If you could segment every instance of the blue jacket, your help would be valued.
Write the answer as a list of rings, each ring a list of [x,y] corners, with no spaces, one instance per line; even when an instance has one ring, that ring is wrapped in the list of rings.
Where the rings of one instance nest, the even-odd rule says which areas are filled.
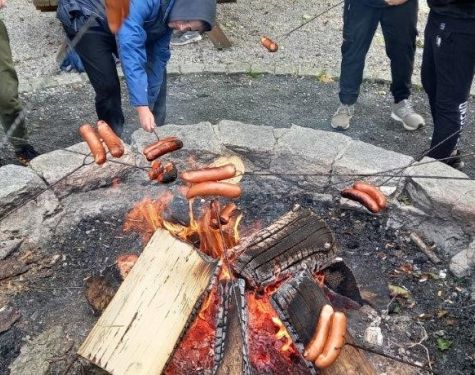
[[[133,106],[142,106],[153,105],[157,99],[163,81],[166,73],[166,65],[170,58],[170,52],[169,47],[172,30],[168,27],[167,20],[170,11],[174,4],[175,0],[131,0],[129,15],[118,32],[117,37],[120,57],[128,88],[130,101]]]

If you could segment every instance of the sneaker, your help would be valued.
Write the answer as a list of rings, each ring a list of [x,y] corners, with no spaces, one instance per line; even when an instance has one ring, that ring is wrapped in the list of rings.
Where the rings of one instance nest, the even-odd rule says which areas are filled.
[[[462,160],[462,154],[459,150],[455,150],[450,154],[450,158],[445,159],[444,162],[448,165],[455,169],[461,170],[463,169],[465,165],[463,161]]]
[[[174,32],[172,36],[170,44],[176,46],[180,46],[200,41],[202,39],[202,35],[199,32],[195,31],[189,31],[182,33],[178,32]]]
[[[350,126],[350,122],[354,114],[354,105],[347,105],[341,104],[334,115],[333,116],[331,120],[331,126],[335,129],[340,129],[345,130],[349,128]]]
[[[425,121],[423,117],[414,111],[412,104],[409,99],[406,99],[392,105],[392,110],[391,117],[395,120],[402,123],[404,128],[407,130],[412,131],[416,130],[425,125]]]
[[[36,157],[40,155],[39,154],[31,145],[27,144],[23,146],[19,150],[15,151],[15,154],[19,162],[24,166],[28,166],[29,162]]]

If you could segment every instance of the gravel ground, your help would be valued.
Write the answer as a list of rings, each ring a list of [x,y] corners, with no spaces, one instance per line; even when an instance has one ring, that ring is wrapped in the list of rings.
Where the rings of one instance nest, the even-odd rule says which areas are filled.
[[[206,66],[229,65],[263,66],[274,64],[289,73],[301,68],[312,68],[338,75],[339,69],[341,36],[342,32],[342,9],[338,7],[286,38],[280,36],[303,22],[308,16],[312,16],[321,12],[337,2],[328,0],[316,2],[309,2],[305,0],[293,0],[289,1],[275,0],[260,1],[256,0],[238,1],[234,4],[223,4],[218,6],[219,13],[218,20],[233,44],[232,48],[225,51],[217,51],[207,39],[192,47],[176,47],[171,63],[197,63]],[[21,81],[37,76],[56,74],[58,70],[55,58],[63,37],[59,21],[55,17],[55,13],[42,13],[36,10],[30,0],[11,0],[2,15],[9,29],[14,56]],[[389,66],[386,58],[382,33],[378,31],[368,58],[367,77],[389,78]],[[259,40],[262,35],[268,35],[279,43],[280,48],[278,53],[270,54],[260,46]],[[421,2],[420,21],[419,30],[422,31],[427,17],[427,9],[425,2]],[[420,47],[417,52],[417,62],[416,75],[417,77],[422,53]]]
[[[280,127],[289,127],[293,124],[306,127],[332,131],[328,121],[338,105],[337,92],[337,83],[325,84],[311,77],[299,78],[291,76],[281,76],[263,75],[257,77],[248,75],[187,75],[183,76],[172,76],[169,83],[169,99],[168,122],[183,125],[207,121],[215,123],[223,119],[237,120],[247,123]],[[31,138],[41,152],[47,152],[79,142],[80,138],[76,130],[81,123],[95,121],[94,97],[92,88],[87,83],[53,88],[26,95],[23,100],[32,101],[32,110],[28,116],[28,123],[31,129]],[[353,138],[377,145],[381,147],[414,156],[428,148],[432,129],[431,120],[425,94],[419,90],[414,92],[415,107],[428,119],[428,126],[424,129],[411,133],[403,130],[402,126],[390,119],[390,107],[391,99],[387,85],[367,82],[363,86],[353,126],[345,133]],[[473,152],[475,143],[475,128],[469,124],[463,134],[463,149],[467,152]],[[126,120],[126,140],[137,127],[136,116],[129,105],[124,105]],[[473,178],[475,174],[475,162],[473,158],[467,160],[465,172]],[[4,149],[0,151],[0,156],[4,162],[14,162],[12,154]],[[475,118],[473,98],[469,118]]]

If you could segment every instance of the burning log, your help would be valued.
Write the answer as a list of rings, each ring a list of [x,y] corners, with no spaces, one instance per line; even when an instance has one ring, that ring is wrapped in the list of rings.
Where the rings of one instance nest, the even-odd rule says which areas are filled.
[[[280,276],[290,274],[305,267],[312,272],[319,271],[332,263],[336,253],[334,237],[324,221],[319,218],[312,210],[298,207],[292,211],[286,214],[270,226],[262,230],[233,249],[237,257],[233,266],[235,273],[241,276],[254,288],[261,287],[273,283]]]
[[[222,351],[227,353],[220,365],[215,373],[219,375],[238,374],[251,375],[247,342],[248,342],[247,331],[246,329],[248,320],[246,302],[244,293],[245,287],[245,282],[241,279],[237,279],[228,283],[229,287],[229,292],[227,296],[228,301],[226,334],[223,343]]]
[[[109,372],[117,374],[131,373],[135,375],[155,373],[161,373],[188,323],[195,305],[210,283],[216,264],[205,261],[193,247],[172,237],[167,231],[159,229],[154,235],[94,328],[79,349],[78,354]]]
[[[278,313],[298,349],[303,353],[305,348],[309,343],[316,328],[317,322],[317,318],[320,314],[321,310],[328,302],[323,291],[314,281],[312,277],[307,271],[303,271],[295,277],[283,283],[272,296],[271,301]],[[319,373],[325,375],[344,375],[348,374],[371,375],[375,375],[376,371],[366,358],[361,350],[349,345],[345,345],[341,350],[340,354],[336,361],[330,367],[319,370]],[[347,332],[347,342],[352,342],[351,335]]]

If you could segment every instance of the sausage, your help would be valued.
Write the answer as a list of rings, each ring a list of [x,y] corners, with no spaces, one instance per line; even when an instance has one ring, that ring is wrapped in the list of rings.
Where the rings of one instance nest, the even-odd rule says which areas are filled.
[[[94,157],[96,164],[101,165],[105,163],[106,159],[106,152],[97,132],[90,124],[84,124],[79,128],[79,132],[84,141],[86,141],[91,152]]]
[[[178,138],[174,136],[170,136],[172,137],[167,137],[157,141],[151,144],[144,148],[143,153],[145,155],[149,153],[153,148],[157,147],[164,142],[175,140],[178,140]]]
[[[222,196],[228,198],[238,198],[241,194],[241,189],[239,185],[232,184],[228,183],[208,181],[196,184],[191,186],[186,195],[186,199],[191,199],[200,196],[202,197],[207,196]]]
[[[387,199],[385,196],[378,187],[372,185],[361,181],[356,181],[353,186],[354,189],[361,191],[369,195],[378,205],[381,209],[385,209],[387,206]]]
[[[261,44],[270,52],[275,52],[278,50],[278,46],[277,43],[276,43],[269,38],[264,36],[264,37],[261,38]]]
[[[237,210],[238,209],[235,203],[229,203],[223,208],[219,216],[219,221],[220,219],[221,224],[225,225],[229,223],[230,219]]]
[[[381,210],[377,203],[367,194],[361,191],[351,188],[347,188],[342,191],[341,194],[342,197],[350,199],[356,201],[360,203],[364,206],[370,211],[374,213],[378,213]]]
[[[176,151],[182,148],[184,146],[183,145],[182,141],[178,139],[173,139],[175,140],[165,140],[159,141],[157,145],[153,148],[146,154],[145,155],[148,161],[152,161],[158,158],[159,157],[171,152]]]
[[[106,0],[105,3],[106,13],[106,17],[108,22],[109,28],[113,34],[117,33],[121,26],[123,22],[127,17],[129,12],[129,4],[130,0]]]
[[[236,174],[236,167],[232,164],[228,164],[218,167],[212,167],[195,170],[185,171],[187,172],[182,173],[181,178],[187,182],[192,183],[197,183],[209,181],[218,181],[228,179],[234,177]]]
[[[340,312],[335,312],[332,316],[330,330],[329,334],[324,346],[323,353],[318,356],[314,364],[319,368],[325,368],[329,366],[334,363],[338,356],[341,350],[345,343],[345,339],[347,327],[347,319],[344,313]]]
[[[121,140],[110,127],[105,121],[97,121],[97,128],[100,138],[103,140],[110,152],[113,157],[118,158],[122,157],[125,151],[124,147]]]
[[[162,183],[170,183],[176,180],[177,178],[177,170],[175,164],[171,162],[168,162],[161,170],[158,176],[158,181]]]
[[[334,310],[332,306],[327,304],[321,310],[318,320],[317,326],[314,334],[312,338],[308,344],[305,350],[304,355],[305,359],[309,361],[314,362],[321,353],[322,353],[329,334],[332,317]]]
[[[153,181],[158,179],[163,170],[162,166],[160,161],[153,161],[151,165],[151,169],[147,172],[149,179]]]

